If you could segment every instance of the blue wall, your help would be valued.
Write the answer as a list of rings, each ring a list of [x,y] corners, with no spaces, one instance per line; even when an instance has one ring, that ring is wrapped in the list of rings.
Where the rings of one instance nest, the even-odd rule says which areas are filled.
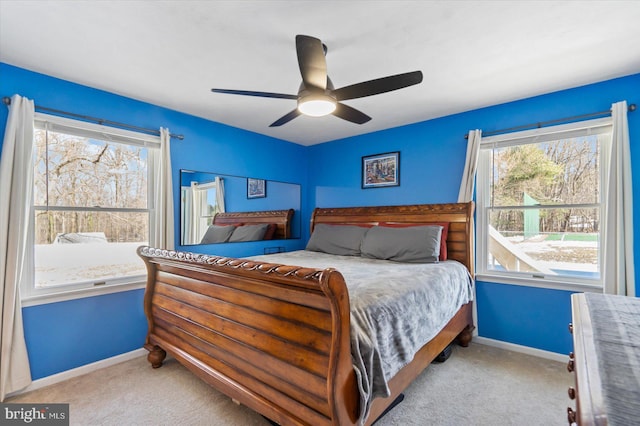
[[[306,185],[306,177],[305,148],[299,145],[241,130],[163,108],[0,63],[0,96],[19,94],[35,101],[37,105],[154,129],[167,126],[173,134],[184,134],[184,141],[172,140],[171,152],[173,172],[176,242],[179,242],[179,170],[184,169],[260,178]],[[33,380],[140,348],[144,340],[147,327],[142,305],[143,290],[139,290],[24,308],[25,333],[31,364]],[[252,242],[184,247],[190,251],[237,257],[263,253],[263,248],[274,244],[267,242]],[[289,240],[277,242],[289,250],[300,248],[303,240]],[[3,106],[0,110],[0,127],[3,135],[9,110]]]
[[[573,292],[565,291],[477,281],[476,290],[479,335],[484,337],[563,354],[568,354],[572,349],[571,335],[568,330],[568,326],[571,321],[570,303],[570,296]]]
[[[630,76],[458,114],[401,127],[331,142],[310,147],[309,152],[317,166],[309,170],[309,205],[342,207],[346,206],[456,202],[463,171],[466,152],[465,134],[476,128],[488,131],[608,110],[614,102],[626,100],[628,104],[640,104],[640,74]],[[478,330],[480,336],[559,353],[568,353],[571,349],[571,339],[566,327],[570,321],[570,292],[487,282],[477,282]],[[361,156],[400,150],[400,187],[361,190]],[[635,172],[633,177],[635,257],[640,260],[640,172]],[[629,113],[632,165],[640,165],[640,151],[637,144],[640,139],[640,111]],[[640,283],[637,278],[636,292],[640,297]]]
[[[301,146],[234,128],[105,92],[6,65],[0,63],[0,97],[17,93],[35,100],[38,105],[109,119],[149,128],[168,127],[172,133],[184,134],[185,141],[173,140],[171,149],[176,211],[179,212],[179,168],[297,183],[302,184],[302,239],[281,242],[289,250],[302,248],[308,237],[308,221],[313,207],[454,202],[457,198],[466,152],[465,134],[471,129],[479,128],[486,131],[610,109],[611,103],[622,100],[640,105],[640,74],[463,113],[401,127],[308,147]],[[142,311],[142,290],[24,308],[26,338],[35,379],[139,348],[144,340],[146,325]],[[570,319],[570,292],[484,282],[477,282],[478,328],[481,336],[560,353],[567,353],[572,345],[566,327]],[[400,150],[400,186],[375,189],[361,189],[361,156]],[[261,253],[266,243],[253,242],[202,246],[187,246],[187,250],[238,257]],[[640,164],[640,152],[632,141],[640,141],[640,112],[628,114],[633,165]],[[640,222],[640,173],[634,173],[635,235]],[[7,108],[0,108],[0,130],[6,126]],[[176,213],[176,241],[178,241],[179,219]],[[640,257],[638,241],[634,252]],[[312,158],[314,167],[306,167]]]
[[[144,289],[129,291],[23,308],[23,318],[32,375],[33,379],[45,377],[66,370],[141,348],[144,343],[147,329],[147,324],[143,309]]]

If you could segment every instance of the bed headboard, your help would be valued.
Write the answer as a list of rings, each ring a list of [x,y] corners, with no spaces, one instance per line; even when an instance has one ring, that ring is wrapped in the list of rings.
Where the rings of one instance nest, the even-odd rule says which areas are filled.
[[[213,225],[233,225],[242,223],[246,225],[265,224],[276,224],[276,230],[273,239],[286,239],[291,238],[291,223],[294,212],[294,209],[276,210],[265,211],[243,212],[233,212],[217,213],[213,220]]]
[[[382,222],[409,223],[421,223],[446,222],[450,223],[447,238],[448,258],[456,260],[464,264],[473,276],[475,263],[474,256],[474,202],[466,203],[432,204],[389,206],[356,207],[338,208],[316,208],[312,214],[311,223],[311,233],[316,224],[322,223],[327,224],[363,224],[376,225]]]

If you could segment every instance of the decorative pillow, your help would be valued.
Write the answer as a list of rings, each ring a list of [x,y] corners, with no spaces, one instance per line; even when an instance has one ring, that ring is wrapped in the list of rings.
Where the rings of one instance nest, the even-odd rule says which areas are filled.
[[[401,228],[405,227],[426,226],[443,226],[441,237],[440,249],[439,260],[442,261],[447,260],[448,255],[447,248],[447,239],[449,227],[449,222],[436,222],[414,223],[404,223],[384,222],[379,224],[381,226]]]
[[[412,263],[433,263],[438,262],[442,230],[442,226],[419,226],[398,228],[381,226],[372,227],[366,234],[361,245],[362,257]]]
[[[345,255],[356,256],[360,255],[360,246],[364,236],[370,228],[351,225],[339,225],[317,224],[314,228],[313,232],[306,247],[306,250],[322,252],[338,255]]]
[[[263,238],[265,240],[269,240],[273,239],[277,229],[277,224],[273,223],[270,224],[269,223],[267,229]]]
[[[201,241],[201,244],[207,244],[220,243],[227,242],[234,231],[236,226],[228,226],[210,225],[207,230]]]
[[[246,225],[238,227],[235,227],[228,242],[254,241],[263,239],[268,227],[268,224],[258,224],[254,225]]]

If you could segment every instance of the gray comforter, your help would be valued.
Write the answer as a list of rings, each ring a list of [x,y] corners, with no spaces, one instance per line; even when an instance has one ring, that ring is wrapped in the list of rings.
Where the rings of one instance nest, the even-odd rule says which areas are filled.
[[[357,374],[361,397],[361,420],[366,419],[373,398],[389,396],[388,381],[403,367],[412,360],[417,351],[443,328],[462,305],[473,299],[472,281],[465,266],[455,260],[429,264],[412,264],[370,259],[353,256],[340,256],[303,250],[293,252],[251,257],[265,262],[317,268],[335,267],[344,277],[348,288],[351,310],[351,346],[354,368]]]

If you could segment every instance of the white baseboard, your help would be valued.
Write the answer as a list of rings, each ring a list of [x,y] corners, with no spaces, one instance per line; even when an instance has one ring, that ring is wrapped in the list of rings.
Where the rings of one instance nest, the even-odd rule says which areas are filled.
[[[472,341],[476,343],[482,344],[521,353],[564,363],[568,362],[568,354],[562,354],[543,350],[506,342],[478,336],[474,336]]]
[[[98,361],[69,370],[39,379],[35,380],[26,388],[8,395],[8,397],[14,396],[38,389],[76,377],[110,366],[139,357],[144,356],[149,353],[144,348],[140,348],[129,352]]]

